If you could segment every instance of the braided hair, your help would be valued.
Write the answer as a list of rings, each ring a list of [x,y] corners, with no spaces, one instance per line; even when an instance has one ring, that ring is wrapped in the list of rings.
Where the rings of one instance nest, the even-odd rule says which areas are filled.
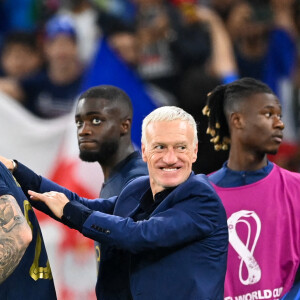
[[[201,112],[208,117],[208,127],[206,133],[212,135],[211,141],[214,145],[216,151],[228,149],[230,142],[230,132],[228,122],[228,118],[232,112],[237,111],[241,102],[242,102],[247,98],[255,94],[262,93],[275,94],[267,85],[260,81],[252,78],[245,77],[228,84],[219,85],[208,94],[206,105]]]

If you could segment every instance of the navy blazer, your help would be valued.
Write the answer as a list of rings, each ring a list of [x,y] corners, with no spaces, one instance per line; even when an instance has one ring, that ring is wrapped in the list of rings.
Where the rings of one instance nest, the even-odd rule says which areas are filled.
[[[177,187],[161,202],[151,215],[149,219],[135,222],[131,217],[138,208],[140,199],[150,187],[148,175],[134,180],[126,186],[118,197],[91,200],[82,198],[66,189],[44,178],[43,177],[38,191],[43,192],[54,190],[62,192],[72,201],[76,201],[93,210],[92,214],[87,218],[83,226],[82,233],[86,236],[104,244],[108,250],[100,259],[112,258],[128,265],[123,282],[116,280],[116,289],[122,288],[118,285],[128,286],[134,300],[197,300],[206,299],[219,300],[223,298],[227,256],[228,236],[226,214],[220,199],[208,181],[205,175],[196,175],[192,173],[188,180]],[[102,300],[111,300],[117,298],[110,296],[109,291],[105,291],[103,295],[98,296]],[[111,270],[111,280],[114,280],[114,272],[117,278],[118,273],[124,269]],[[32,181],[27,177],[27,189]],[[120,216],[110,215],[113,210]],[[125,299],[121,297],[117,299]]]

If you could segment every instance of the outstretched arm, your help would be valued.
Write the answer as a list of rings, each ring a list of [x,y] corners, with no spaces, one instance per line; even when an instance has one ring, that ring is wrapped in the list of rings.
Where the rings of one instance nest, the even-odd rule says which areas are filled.
[[[226,235],[227,231],[225,214],[218,199],[212,189],[207,189],[203,184],[199,188],[204,191],[204,195],[197,196],[192,194],[184,201],[180,201],[167,209],[155,214],[147,220],[135,222],[132,218],[110,215],[97,211],[90,211],[88,215],[83,211],[87,208],[79,203],[76,207],[66,199],[65,195],[57,192],[49,192],[42,194],[30,191],[29,192],[33,199],[41,201],[47,205],[57,217],[66,220],[66,224],[72,228],[76,229],[86,236],[94,240],[107,243],[118,248],[125,249],[133,253],[138,253],[146,250],[184,245],[196,240],[200,241],[205,237],[209,236],[214,232],[212,236],[216,236],[216,232],[220,232],[220,236],[227,239]],[[220,218],[224,220],[224,226],[219,226]]]
[[[13,196],[7,194],[0,196],[0,284],[9,277],[18,265],[24,254],[28,246],[32,239],[32,233],[31,229],[27,223],[25,218],[16,200]]]
[[[0,162],[4,164],[7,169],[11,171],[21,187],[26,196],[28,197],[28,190],[32,190],[38,192],[43,193],[51,191],[56,191],[65,194],[67,198],[71,201],[77,201],[81,203],[90,209],[97,210],[110,214],[112,213],[115,205],[116,197],[112,197],[108,199],[97,199],[93,200],[80,197],[75,193],[43,177],[38,175],[26,166],[19,162],[15,162],[11,159],[0,156]],[[37,209],[55,218],[51,213],[48,208],[44,203],[35,201],[30,203]]]

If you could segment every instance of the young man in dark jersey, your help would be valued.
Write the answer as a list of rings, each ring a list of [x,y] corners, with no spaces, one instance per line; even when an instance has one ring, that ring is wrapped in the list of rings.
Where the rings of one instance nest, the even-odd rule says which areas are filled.
[[[124,91],[117,87],[106,85],[101,85],[89,89],[80,95],[77,106],[75,116],[80,157],[83,161],[92,162],[98,162],[102,168],[104,179],[100,194],[100,198],[108,198],[119,195],[121,191],[129,182],[138,177],[148,174],[147,167],[143,160],[139,151],[135,150],[131,138],[131,129],[133,114],[133,110],[130,98]],[[98,268],[98,278],[96,288],[96,294],[103,288],[114,291],[117,296],[119,292],[115,284],[116,277],[112,282],[112,265],[116,268],[120,268],[117,262],[109,258],[109,254],[103,245],[95,241],[95,246]]]

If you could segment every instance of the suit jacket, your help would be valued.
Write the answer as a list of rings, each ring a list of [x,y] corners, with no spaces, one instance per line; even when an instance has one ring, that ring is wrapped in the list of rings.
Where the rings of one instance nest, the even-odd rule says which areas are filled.
[[[227,256],[228,236],[226,214],[220,199],[208,181],[205,175],[192,175],[186,181],[174,189],[158,206],[153,212],[148,220],[135,222],[131,217],[138,208],[140,199],[150,187],[148,175],[134,180],[124,188],[118,197],[90,200],[82,198],[46,179],[42,178],[38,191],[43,192],[54,190],[62,192],[72,201],[76,201],[80,205],[87,207],[93,210],[83,225],[82,233],[86,236],[100,242],[105,245],[107,250],[101,259],[114,259],[129,267],[125,269],[112,269],[110,281],[114,279],[114,272],[124,272],[124,280],[116,283],[116,289],[120,290],[130,288],[133,300],[166,300],[170,299],[183,300],[202,300],[206,299],[219,300],[223,299]],[[102,300],[128,299],[121,296],[117,298],[110,295],[109,290],[98,297]],[[28,189],[33,181],[28,175],[25,179]],[[118,216],[108,214],[114,209]]]

